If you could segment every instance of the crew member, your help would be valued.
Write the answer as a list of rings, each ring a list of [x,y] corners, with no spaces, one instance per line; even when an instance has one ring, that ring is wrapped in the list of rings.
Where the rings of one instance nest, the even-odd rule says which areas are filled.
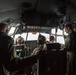
[[[14,45],[15,49],[14,53],[15,55],[15,57],[21,58],[25,58],[27,55],[26,51],[27,53],[27,48],[25,44],[24,40],[20,35],[16,40],[16,44]]]
[[[40,34],[38,38],[39,46],[33,50],[33,51],[31,55],[35,55],[41,51],[45,51],[46,49],[46,40],[45,36],[44,36]]]
[[[0,75],[5,75],[3,69],[3,65],[8,71],[13,72],[14,72],[29,65],[34,64],[36,62],[37,58],[40,58],[42,56],[40,55],[32,56],[28,58],[22,59],[20,61],[20,59],[16,62],[14,57],[13,56],[13,49],[14,51],[13,44],[13,39],[9,36],[7,34],[8,29],[8,25],[4,23],[0,23]]]
[[[76,75],[76,32],[74,32],[73,27],[71,23],[67,23],[67,25],[66,23],[64,28],[66,33],[68,34],[65,40],[65,47],[67,51],[67,75]]]
[[[54,43],[55,41],[55,40],[54,36],[50,36],[50,43]]]

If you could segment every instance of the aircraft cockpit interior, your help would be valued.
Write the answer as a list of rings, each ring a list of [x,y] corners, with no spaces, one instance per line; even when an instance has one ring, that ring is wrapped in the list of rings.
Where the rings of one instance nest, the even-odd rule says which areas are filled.
[[[9,29],[8,36],[10,36],[13,40],[14,41],[13,46],[14,47],[13,52],[13,57],[17,60],[15,61],[26,59],[30,57],[32,59],[31,57],[35,55],[35,56],[42,53],[43,55],[39,60],[38,58],[35,64],[27,66],[23,69],[17,72],[9,72],[6,68],[5,73],[5,75],[76,75],[74,74],[68,74],[67,71],[67,57],[66,42],[67,39],[64,38],[68,36],[68,34],[65,30],[64,28],[65,28],[67,24],[71,24],[73,27],[73,29],[76,33],[76,1],[74,0],[4,0],[0,1],[0,22],[3,23],[7,24]]]

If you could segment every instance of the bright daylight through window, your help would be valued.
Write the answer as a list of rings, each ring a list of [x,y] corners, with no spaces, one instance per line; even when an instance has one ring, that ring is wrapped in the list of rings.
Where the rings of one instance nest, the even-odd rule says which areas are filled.
[[[28,41],[37,40],[39,35],[39,33],[38,33],[34,34],[31,32],[27,33],[23,33],[20,35],[21,34],[16,34],[14,38],[15,41],[19,36],[22,36],[26,42],[26,39]],[[58,43],[65,44],[64,37],[63,36],[63,31],[59,29],[57,29],[57,38],[56,39],[58,40],[56,40]],[[10,32],[9,30],[9,35],[10,35],[14,34],[15,28],[16,27],[11,27]],[[44,33],[40,33],[41,34],[45,36],[47,41],[49,41],[49,34]],[[51,33],[54,37],[55,35],[56,29],[54,27],[51,31]],[[67,34],[64,32],[64,33],[66,36]],[[25,37],[27,36],[27,38]],[[28,34],[29,35],[27,35],[27,34]]]
[[[65,44],[63,33],[63,30],[57,29],[57,36],[56,40],[58,43]],[[56,29],[54,27],[51,32],[52,35],[55,36]],[[64,34],[65,35],[67,35],[65,31]]]

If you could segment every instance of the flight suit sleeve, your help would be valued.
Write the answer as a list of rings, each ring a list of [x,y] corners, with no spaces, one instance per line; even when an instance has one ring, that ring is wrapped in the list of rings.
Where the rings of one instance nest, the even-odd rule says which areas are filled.
[[[2,63],[5,68],[9,71],[16,71],[18,66],[14,58],[13,57],[13,50],[14,52],[13,42],[12,37],[11,39],[8,35],[6,38],[4,38],[2,45],[2,51],[3,49],[2,53],[3,57],[2,55]]]
[[[5,37],[8,39],[4,39],[3,43],[2,44],[2,51],[3,49],[2,54],[2,63],[4,66],[8,71],[13,72],[25,67],[29,65],[33,65],[37,60],[38,57],[39,59],[39,55],[35,56],[33,56],[20,60],[19,58],[17,62],[13,57],[13,51],[14,49],[13,44],[13,40],[9,37]],[[5,42],[4,43],[4,41],[5,41]]]
[[[66,45],[67,51],[73,51],[74,47],[74,37],[71,33],[68,37],[68,39],[66,39]]]

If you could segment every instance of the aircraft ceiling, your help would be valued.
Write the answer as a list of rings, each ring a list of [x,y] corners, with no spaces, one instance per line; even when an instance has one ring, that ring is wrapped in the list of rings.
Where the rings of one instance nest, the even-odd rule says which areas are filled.
[[[35,9],[36,7],[36,11],[47,14],[50,12],[52,13],[53,11],[53,13],[57,11],[57,7],[56,6],[58,5],[55,5],[52,3],[54,1],[60,1],[61,3],[62,0],[61,1],[59,0],[46,0],[48,1],[44,0],[0,0],[0,22],[9,18],[11,18],[13,23],[13,24],[10,25],[14,25],[19,22],[19,18],[21,17],[21,14],[20,14],[22,10],[22,9],[26,10],[28,9],[26,8],[22,8],[21,3],[26,2],[30,2],[32,4],[30,8],[27,8],[30,9]],[[68,4],[67,13],[67,14],[71,16],[72,20],[76,20],[75,18],[76,16],[76,0],[67,0],[65,0],[69,2],[70,1],[72,2],[72,4]],[[55,10],[52,9],[55,8]],[[53,4],[54,6],[53,8]]]

